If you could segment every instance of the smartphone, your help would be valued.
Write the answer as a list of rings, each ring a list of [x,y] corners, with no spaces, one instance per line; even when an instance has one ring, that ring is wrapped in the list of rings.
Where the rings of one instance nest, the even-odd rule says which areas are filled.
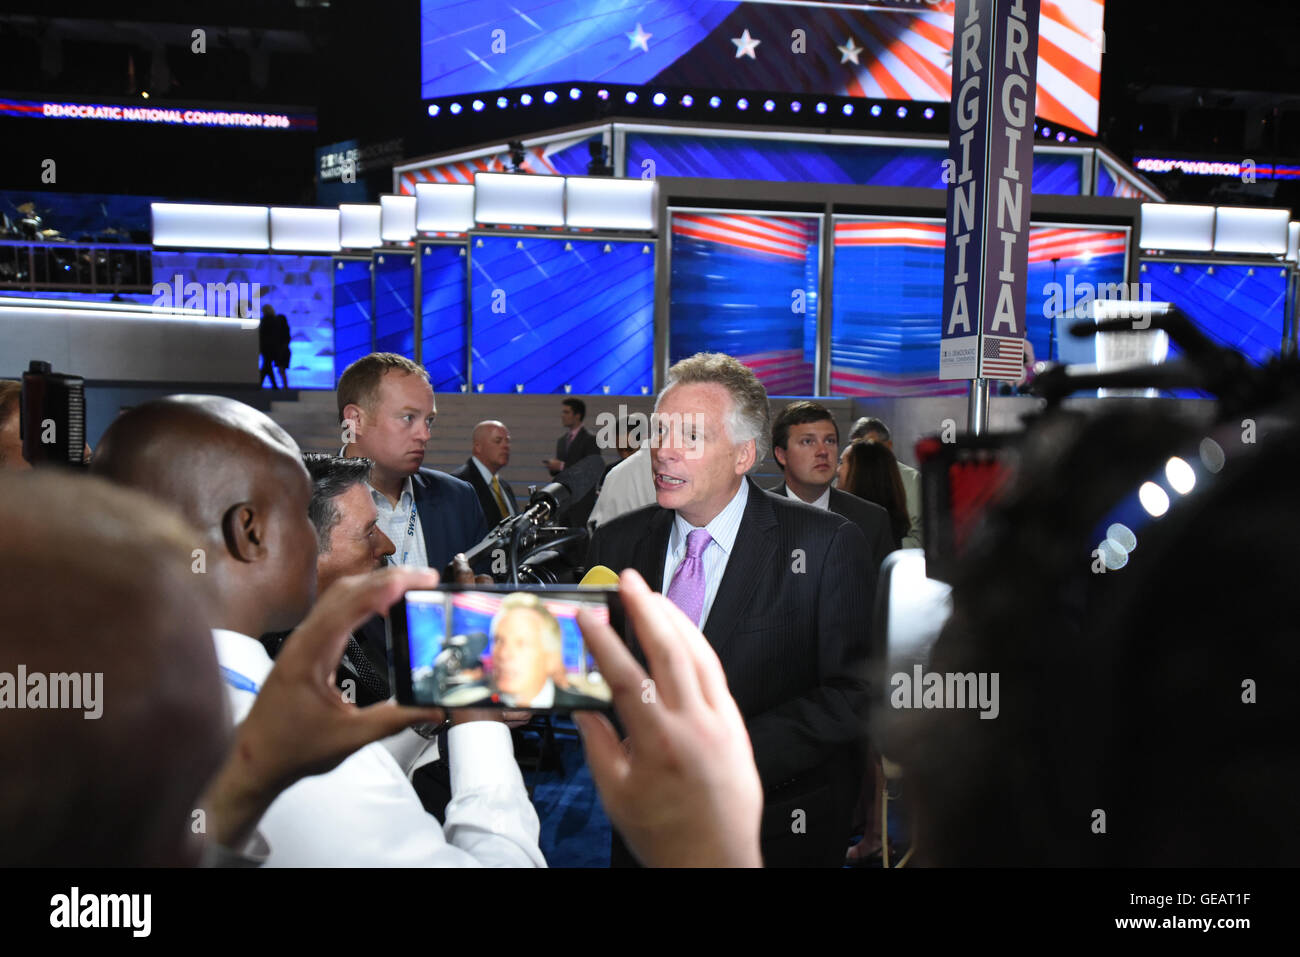
[[[611,709],[612,695],[586,645],[576,620],[579,609],[589,609],[597,619],[608,624],[619,597],[615,587],[448,585],[433,589],[407,592],[388,614],[388,635],[393,687],[399,703],[426,707],[523,709],[544,712]]]

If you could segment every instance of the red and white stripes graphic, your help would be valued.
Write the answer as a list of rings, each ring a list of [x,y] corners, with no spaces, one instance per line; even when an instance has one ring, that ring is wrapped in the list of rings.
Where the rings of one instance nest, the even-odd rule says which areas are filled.
[[[672,235],[711,242],[785,259],[804,261],[817,235],[817,221],[808,219],[762,216],[718,214],[689,214],[679,213],[673,215]]]

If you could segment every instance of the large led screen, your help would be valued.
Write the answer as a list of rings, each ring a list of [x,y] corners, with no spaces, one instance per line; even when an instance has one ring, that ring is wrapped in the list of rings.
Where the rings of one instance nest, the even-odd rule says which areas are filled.
[[[371,263],[369,259],[340,259],[333,262],[333,308],[335,348],[333,378],[334,385],[350,363],[372,352],[371,293]]]
[[[461,391],[467,384],[467,313],[468,303],[467,250],[463,244],[422,244],[420,251],[421,273],[421,326],[422,346],[421,357],[435,391]]]
[[[831,392],[836,395],[916,396],[963,393],[967,385],[938,379],[938,359],[944,254],[944,224],[938,220],[854,219],[836,219],[831,345]],[[1088,300],[1117,293],[1126,278],[1127,231],[1060,227],[1043,224],[1031,227],[1027,303],[1028,338],[1037,358],[1046,358],[1050,350],[1066,361],[1093,361],[1065,355],[1066,344],[1052,340],[1052,325],[1068,324],[1062,317]],[[1080,347],[1091,356],[1091,344]]]
[[[475,237],[471,245],[472,357],[475,391],[541,393],[610,394],[648,394],[652,387],[654,284],[654,242],[511,235]]]
[[[1153,301],[1174,303],[1207,335],[1217,343],[1238,350],[1255,363],[1262,363],[1279,352],[1282,340],[1287,286],[1287,270],[1279,266],[1149,261],[1141,264],[1140,281],[1147,284]],[[1178,352],[1171,342],[1171,357]]]
[[[716,2],[684,0],[648,0],[634,5],[612,0],[421,0],[421,88],[424,99],[543,84],[586,81],[692,89],[731,89],[949,102],[954,17],[952,0],[885,0],[869,10],[856,10],[843,3]],[[1103,0],[1062,0],[1043,4],[1040,27],[1037,116],[1094,135],[1097,131],[1104,10]]]
[[[154,289],[165,283],[175,301],[177,287],[185,294],[179,305],[187,306],[195,282],[203,292],[209,314],[222,314],[221,300],[235,289],[254,316],[260,316],[262,307],[268,304],[288,319],[291,332],[291,360],[287,375],[290,389],[332,389],[334,341],[332,316],[331,259],[327,256],[154,250],[152,257]]]
[[[414,252],[387,252],[373,254],[373,320],[375,351],[396,353],[414,360],[414,339],[415,291]]]
[[[815,393],[816,316],[819,291],[820,217],[680,212],[672,213],[669,352],[671,362],[704,351],[730,353],[753,370],[771,395],[810,395]]]

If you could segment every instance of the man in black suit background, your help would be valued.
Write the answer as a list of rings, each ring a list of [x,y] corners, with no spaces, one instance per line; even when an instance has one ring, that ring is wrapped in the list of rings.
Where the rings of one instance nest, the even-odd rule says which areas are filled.
[[[652,588],[662,591],[699,625],[722,662],[730,689],[745,719],[765,793],[762,839],[765,862],[772,866],[838,866],[842,863],[861,777],[867,687],[865,675],[870,609],[863,584],[873,572],[867,546],[859,526],[834,513],[811,509],[759,489],[745,474],[764,457],[770,436],[768,397],[753,372],[728,355],[698,354],[673,366],[657,404],[659,434],[652,439],[651,460],[658,503],[600,525],[593,538],[587,564],[636,568]],[[627,863],[626,855],[616,842],[613,863]],[[631,649],[641,655],[635,635],[625,634]]]
[[[374,463],[369,486],[379,514],[379,526],[395,545],[394,564],[444,568],[457,553],[466,551],[485,537],[489,528],[474,489],[458,478],[421,466],[436,414],[435,397],[425,369],[405,357],[390,353],[374,353],[352,362],[340,378],[337,389],[337,403],[343,430],[343,456],[368,458]]]
[[[562,423],[567,431],[557,440],[555,457],[543,461],[551,475],[555,476],[564,469],[591,455],[600,455],[600,449],[595,436],[583,426],[587,406],[583,400],[567,396],[561,403]],[[573,504],[560,516],[561,524],[577,527],[584,527],[595,503],[596,493],[594,488],[588,495]]]
[[[449,474],[470,484],[475,490],[490,528],[519,510],[511,485],[500,478],[500,473],[510,462],[510,433],[501,421],[489,420],[480,423],[473,429],[471,455],[465,464]]]
[[[871,590],[874,595],[875,574],[887,554],[893,550],[888,512],[878,505],[832,487],[840,452],[838,427],[829,409],[819,403],[807,400],[800,400],[787,405],[774,419],[772,431],[773,455],[784,474],[785,481],[772,489],[772,493],[844,516],[859,526],[867,540],[871,555]]]

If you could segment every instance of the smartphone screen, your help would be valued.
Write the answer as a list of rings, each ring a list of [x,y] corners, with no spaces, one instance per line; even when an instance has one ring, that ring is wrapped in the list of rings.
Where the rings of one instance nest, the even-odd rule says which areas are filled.
[[[610,603],[617,600],[617,589],[540,586],[447,586],[432,590],[408,592],[389,612],[389,636],[394,688],[400,703],[448,708],[493,708],[564,712],[579,709],[610,709],[612,696],[584,642],[575,616],[584,607],[605,623],[610,622]]]

